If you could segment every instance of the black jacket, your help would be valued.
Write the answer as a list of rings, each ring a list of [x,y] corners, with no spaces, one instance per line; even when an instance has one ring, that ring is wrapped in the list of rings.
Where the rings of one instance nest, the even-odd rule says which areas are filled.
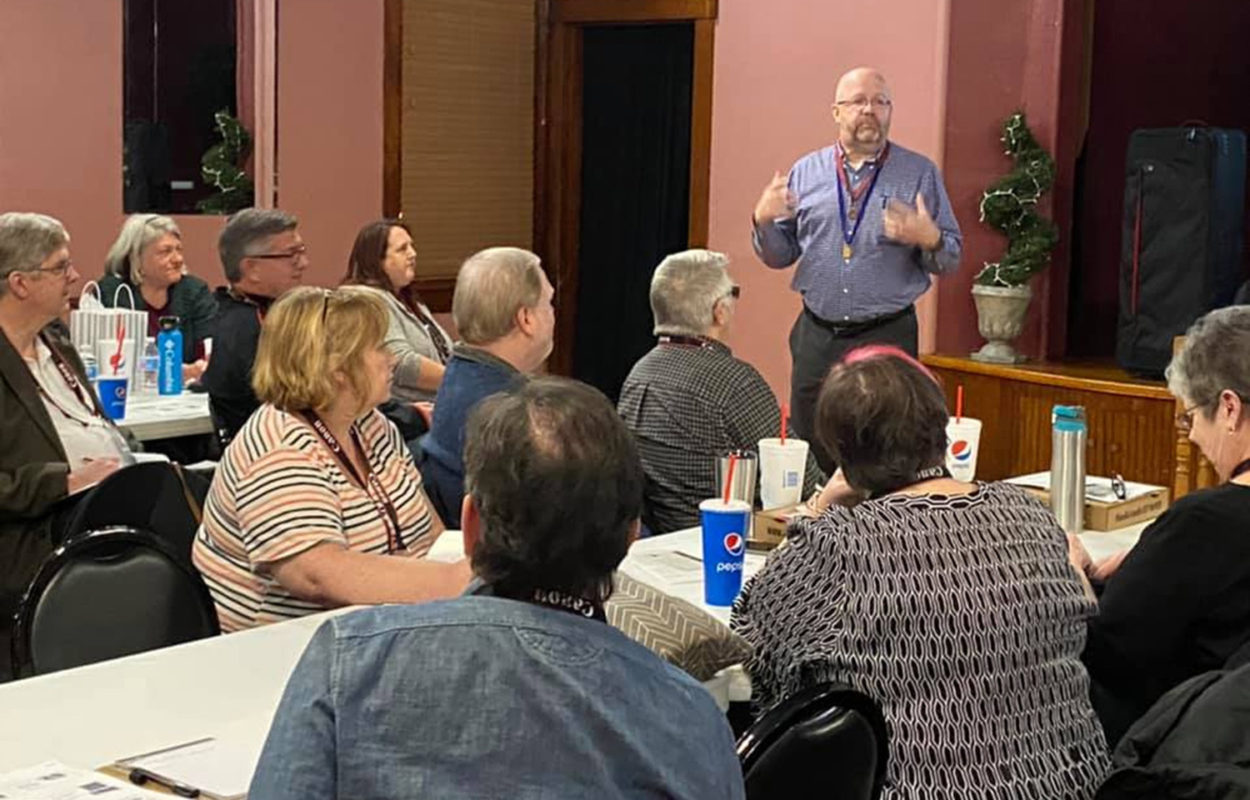
[[[251,386],[251,374],[256,355],[262,319],[273,300],[245,294],[221,286],[215,292],[218,308],[213,350],[208,367],[201,380],[209,394],[214,421],[223,442],[229,442],[260,404]]]
[[[1236,666],[1197,675],[1166,693],[1130,729],[1114,752],[1114,769],[1096,795],[1096,800],[1124,800],[1142,798],[1167,798],[1173,800],[1236,800],[1250,796],[1250,647],[1244,647],[1229,663]]]

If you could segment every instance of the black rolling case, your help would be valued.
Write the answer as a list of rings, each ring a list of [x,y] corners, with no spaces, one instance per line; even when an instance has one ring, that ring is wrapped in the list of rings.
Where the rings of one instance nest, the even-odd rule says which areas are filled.
[[[1116,351],[1118,364],[1128,371],[1142,376],[1161,377],[1170,359],[1173,339],[1205,312],[1231,304],[1238,288],[1246,278],[1242,257],[1246,163],[1246,137],[1244,131],[1199,127],[1136,130],[1128,146],[1120,267],[1119,320]]]

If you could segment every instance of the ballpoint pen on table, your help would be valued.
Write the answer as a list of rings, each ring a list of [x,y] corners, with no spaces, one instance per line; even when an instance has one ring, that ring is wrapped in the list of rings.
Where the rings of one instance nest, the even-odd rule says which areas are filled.
[[[178,796],[188,798],[197,798],[201,794],[199,789],[161,776],[139,767],[129,769],[128,776],[130,782],[136,785],[142,785],[150,782],[168,789]]]

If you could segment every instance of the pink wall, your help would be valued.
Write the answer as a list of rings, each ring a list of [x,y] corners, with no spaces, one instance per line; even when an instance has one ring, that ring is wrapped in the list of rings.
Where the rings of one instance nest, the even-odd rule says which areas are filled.
[[[72,250],[83,274],[92,278],[100,273],[104,256],[123,219],[121,191],[122,64],[122,0],[3,0],[0,4],[0,210],[37,210],[62,218],[73,237]],[[383,0],[302,0],[281,5],[279,24],[278,155],[280,205],[300,216],[313,261],[307,283],[334,283],[340,276],[355,233],[363,222],[381,215],[382,177],[382,52]],[[189,269],[214,285],[223,282],[215,241],[224,220],[218,217],[181,216]]]
[[[775,171],[786,171],[799,156],[830,143],[834,134],[829,112],[836,78],[850,67],[867,64],[881,68],[892,85],[896,108],[890,137],[942,164],[946,86],[948,0],[900,0],[890,3],[831,3],[826,0],[774,0],[770,2],[721,2],[716,32],[709,245],[730,255],[733,273],[744,292],[730,342],[736,354],[757,366],[781,399],[788,399],[790,364],[787,336],[800,306],[798,296],[789,289],[790,271],[770,272],[755,256],[750,245],[750,214],[762,188]],[[935,321],[931,300],[921,307],[922,349],[931,349]]]
[[[980,197],[987,186],[1013,168],[999,141],[1003,120],[1022,107],[1038,140],[1057,160],[1056,188],[1040,202],[1038,210],[1061,224],[1061,240],[1050,268],[1032,280],[1034,295],[1024,331],[1016,343],[1018,350],[1033,357],[1045,355],[1047,338],[1057,343],[1053,355],[1061,355],[1066,308],[1068,232],[1076,138],[1058,148],[1061,111],[1061,90],[1064,86],[1062,48],[1066,22],[1079,30],[1081,11],[1064,8],[1081,5],[1063,0],[1033,0],[1005,4],[997,0],[965,0],[951,5],[944,161],[947,186],[964,234],[964,264],[959,273],[941,283],[938,292],[941,311],[935,349],[946,354],[966,355],[983,343],[977,331],[975,308],[970,294],[973,278],[985,262],[999,259],[1006,246],[1006,238],[978,221]]]

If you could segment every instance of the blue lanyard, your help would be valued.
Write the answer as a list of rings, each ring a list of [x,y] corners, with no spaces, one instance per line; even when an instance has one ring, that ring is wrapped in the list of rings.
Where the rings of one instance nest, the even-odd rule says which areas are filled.
[[[837,154],[838,172],[837,189],[838,187],[839,216],[845,245],[849,248],[852,243],[865,216],[868,204],[884,166],[886,151],[882,153],[867,190],[864,195],[861,207],[862,211],[854,217],[854,223],[848,232],[846,205],[843,186],[843,177],[847,175],[843,164],[844,154],[839,150]],[[849,185],[849,176],[846,181]]]

